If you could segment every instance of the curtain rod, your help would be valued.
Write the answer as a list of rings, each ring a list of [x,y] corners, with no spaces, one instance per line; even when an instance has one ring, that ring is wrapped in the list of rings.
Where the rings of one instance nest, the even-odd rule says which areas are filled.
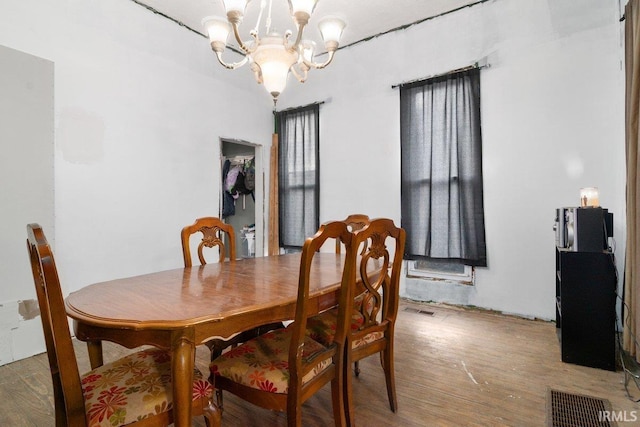
[[[427,80],[443,77],[454,74],[475,69],[489,68],[491,66],[487,61],[486,57],[471,65],[442,73],[428,76],[392,85],[391,88],[393,89],[407,85],[422,81]]]
[[[282,110],[273,110],[273,114],[278,113],[286,112],[299,109],[303,109],[309,107],[311,107],[317,105],[321,105],[325,103],[327,101],[319,101],[317,102],[312,103],[302,106],[292,107]]]

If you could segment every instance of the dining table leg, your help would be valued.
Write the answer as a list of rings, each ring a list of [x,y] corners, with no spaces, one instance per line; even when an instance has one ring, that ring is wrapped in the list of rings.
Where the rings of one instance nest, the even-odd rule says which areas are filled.
[[[177,331],[172,338],[171,350],[172,356],[171,366],[172,370],[173,402],[174,422],[176,427],[186,427],[191,425],[192,389],[195,360],[195,346],[193,333],[189,334],[185,331]]]

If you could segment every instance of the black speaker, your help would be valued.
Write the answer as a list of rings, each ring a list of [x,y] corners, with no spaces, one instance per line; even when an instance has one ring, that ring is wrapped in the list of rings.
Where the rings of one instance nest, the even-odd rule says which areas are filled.
[[[610,222],[612,235],[613,218],[611,214],[607,213],[605,221],[605,210],[599,207],[577,207],[573,208],[566,208],[565,212],[566,216],[566,232],[567,238],[566,245],[569,250],[583,252],[601,252],[607,249],[607,239],[609,232],[606,222]]]

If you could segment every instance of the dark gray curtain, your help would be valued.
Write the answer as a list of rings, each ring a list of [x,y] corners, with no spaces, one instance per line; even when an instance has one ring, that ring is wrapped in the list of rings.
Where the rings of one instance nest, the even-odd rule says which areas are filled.
[[[400,90],[401,112],[401,223],[407,234],[404,259],[441,259],[454,261],[474,266],[487,266],[483,204],[482,147],[480,120],[480,98],[479,69],[474,69],[403,86]]]
[[[306,238],[315,234],[319,226],[319,106],[315,104],[309,106],[277,113],[277,122],[279,138],[279,208],[280,246],[286,248],[301,248]]]

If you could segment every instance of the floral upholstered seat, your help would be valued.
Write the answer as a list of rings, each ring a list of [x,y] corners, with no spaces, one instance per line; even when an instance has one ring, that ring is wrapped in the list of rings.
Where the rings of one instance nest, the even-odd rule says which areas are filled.
[[[171,361],[169,352],[157,349],[147,349],[124,357],[112,363],[101,366],[81,376],[82,389],[84,396],[88,426],[110,427],[128,424],[170,410],[173,406],[171,380]],[[194,370],[193,400],[212,397],[212,387],[199,370]]]
[[[222,376],[249,387],[274,393],[287,394],[289,382],[289,346],[291,338],[291,328],[285,328],[269,332],[234,348],[225,353],[211,364],[211,371],[215,377]],[[302,358],[305,363],[311,362],[318,354],[325,352],[326,348],[307,336],[304,342]],[[316,366],[302,378],[302,384],[306,383],[322,372],[332,364],[332,357],[318,359]]]
[[[337,309],[331,309],[319,315],[309,319],[308,324],[307,333],[311,338],[324,345],[328,345],[333,341],[336,328],[336,323]],[[352,349],[354,349],[383,338],[384,334],[380,331],[376,331],[367,334],[362,337],[359,337],[352,340]],[[359,327],[363,324],[363,318],[361,314],[354,311],[353,313],[351,327],[352,332],[357,331]]]
[[[334,339],[336,329],[337,309],[333,308],[315,316],[309,318],[307,322],[307,333],[311,338],[325,346],[331,345]],[[363,325],[365,319],[361,311],[364,296],[360,295],[354,299],[354,308],[352,312],[350,328],[352,334],[358,332]],[[352,343],[352,350],[377,340],[383,338],[384,334],[380,331],[375,331],[360,337],[354,336]]]

